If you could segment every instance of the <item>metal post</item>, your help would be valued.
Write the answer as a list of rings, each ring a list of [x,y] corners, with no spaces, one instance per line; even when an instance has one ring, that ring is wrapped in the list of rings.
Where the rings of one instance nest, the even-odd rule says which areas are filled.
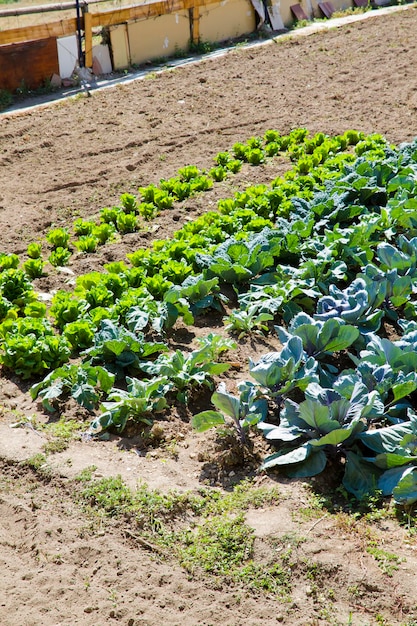
[[[80,68],[84,67],[84,60],[82,48],[81,21],[82,23],[81,16],[81,11],[80,4],[79,0],[76,0],[76,7],[77,29],[77,33],[78,55],[78,60]]]

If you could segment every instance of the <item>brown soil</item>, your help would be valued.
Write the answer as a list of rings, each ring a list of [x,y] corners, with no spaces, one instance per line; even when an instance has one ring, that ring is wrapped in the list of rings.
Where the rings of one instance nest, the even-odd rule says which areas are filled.
[[[43,449],[48,435],[30,427],[29,416],[46,421],[20,382],[5,376],[0,380],[1,407],[0,440],[0,539],[3,576],[0,581],[0,623],[5,626],[99,626],[113,623],[156,626],[160,624],[208,625],[337,624],[410,626],[417,623],[416,584],[417,536],[386,515],[374,523],[316,509],[310,485],[259,475],[254,481],[280,488],[279,504],[247,511],[246,521],[255,531],[255,556],[260,563],[278,559],[290,536],[305,539],[292,545],[291,600],[284,602],[263,591],[251,592],[230,581],[217,581],[198,572],[191,578],[170,555],[147,549],[124,520],[93,521],[76,500],[74,477],[84,468],[95,465],[95,478],[120,474],[131,487],[141,481],[157,489],[197,490],[203,483],[226,489],[239,479],[241,470],[232,455],[218,449],[214,435],[197,436],[190,431],[187,412],[175,413],[163,424],[163,444],[151,447],[137,439],[111,437],[109,441],[91,442],[73,441],[66,450],[48,456],[48,473],[31,471],[23,462]],[[411,8],[305,37],[283,37],[257,48],[240,48],[218,57],[133,82],[18,114],[3,114],[0,118],[0,250],[24,255],[28,243],[41,239],[51,225],[70,225],[77,216],[93,217],[101,207],[118,203],[121,192],[136,192],[138,187],[174,175],[180,167],[191,163],[208,170],[216,153],[273,127],[283,133],[300,126],[334,135],[351,128],[383,134],[395,144],[417,136],[417,85],[413,77],[416,51],[417,12]],[[70,268],[77,273],[96,268],[158,238],[167,237],[185,221],[215,206],[217,199],[253,183],[269,181],[288,166],[282,159],[258,168],[249,167],[216,189],[158,217],[146,232],[129,236],[95,255],[75,257]],[[241,341],[236,361],[244,363],[248,355],[277,348],[275,340],[267,338],[262,341]],[[171,344],[183,344],[212,329],[223,333],[221,322],[206,321],[207,326],[178,332]],[[367,550],[371,544],[398,557],[398,569],[388,573]],[[42,292],[59,287],[63,277],[52,271],[35,286]],[[228,378],[234,381],[244,373],[237,367]],[[15,421],[28,422],[25,428],[9,428]],[[249,464],[243,470],[254,473]]]

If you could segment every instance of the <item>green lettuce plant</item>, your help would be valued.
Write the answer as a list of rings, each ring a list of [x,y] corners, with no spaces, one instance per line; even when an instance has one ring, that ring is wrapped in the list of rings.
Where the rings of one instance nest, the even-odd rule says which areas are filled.
[[[56,367],[69,360],[71,350],[66,338],[55,335],[49,322],[43,318],[31,318],[27,317],[19,320],[7,320],[1,325],[0,354],[0,362],[4,367],[25,379],[34,377],[43,374],[48,370]]]
[[[40,258],[28,258],[23,264],[23,268],[26,274],[32,279],[39,278],[44,275],[44,270],[45,262]]]
[[[55,251],[58,248],[67,248],[69,243],[70,235],[67,229],[63,228],[56,228],[49,231],[46,236],[47,241],[52,247]]]
[[[102,403],[100,415],[93,419],[87,432],[91,435],[96,435],[110,428],[114,429],[119,433],[123,432],[129,420],[150,425],[155,414],[162,412],[167,408],[168,404],[165,396],[169,391],[171,387],[166,378],[156,378],[149,380],[142,380],[126,377],[127,390],[113,388],[110,392],[106,402]]]
[[[33,259],[37,259],[41,257],[42,249],[42,244],[40,243],[33,242],[28,245],[27,252],[28,257]]]
[[[11,253],[12,254],[0,253],[0,272],[11,269],[17,269],[19,265],[19,259],[18,255]]]
[[[74,242],[74,244],[78,251],[88,253],[93,253],[97,250],[98,242],[95,236],[91,235],[84,235]]]
[[[55,250],[54,249],[51,253],[48,258],[50,264],[55,267],[62,267],[68,265],[69,260],[71,256],[71,251],[67,248],[58,246]]]
[[[40,382],[33,385],[30,390],[31,397],[34,399],[40,398],[45,409],[50,412],[54,412],[57,408],[57,401],[61,401],[66,398],[71,397],[80,405],[91,411],[96,408],[102,396],[109,393],[114,383],[114,375],[110,374],[107,370],[99,366],[95,367],[88,364],[66,364],[51,372]]]

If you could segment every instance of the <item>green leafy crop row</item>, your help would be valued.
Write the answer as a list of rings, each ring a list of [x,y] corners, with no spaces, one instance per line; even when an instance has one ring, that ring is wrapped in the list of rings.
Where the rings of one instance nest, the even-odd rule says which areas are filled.
[[[221,310],[224,297],[220,292],[221,272],[219,277],[209,277],[210,270],[205,269],[202,255],[208,252],[215,254],[218,246],[238,230],[242,239],[267,227],[271,227],[277,214],[287,214],[290,209],[290,198],[296,194],[309,196],[315,182],[310,176],[291,182],[291,171],[287,179],[273,181],[270,191],[260,186],[237,195],[233,201],[220,203],[220,212],[213,211],[186,225],[168,241],[156,241],[151,249],[138,251],[129,256],[130,266],[121,261],[106,265],[103,273],[91,273],[78,278],[73,292],[58,291],[47,314],[58,330],[63,354],[59,362],[67,360],[69,347],[74,357],[81,350],[89,348],[102,320],[110,320],[134,332],[150,328],[162,334],[171,327],[180,316],[187,323],[193,323],[194,316],[210,308]],[[0,255],[1,320],[15,320],[20,317],[37,318],[46,316],[46,306],[35,297],[31,281],[42,273],[41,244],[31,243],[28,247],[28,258],[22,270],[18,268],[20,258],[16,255]],[[13,371],[19,366],[19,374],[26,378],[38,375],[50,367],[44,358],[32,367],[32,359],[28,357],[26,367],[17,365],[20,360],[19,351],[27,351],[27,339],[18,349],[20,333],[18,326],[13,326],[15,345],[11,351],[5,341],[2,345],[5,355],[1,362]],[[348,144],[358,141],[361,137],[358,133],[336,139],[325,139],[324,134],[314,140],[321,150],[333,155],[324,168],[330,172],[339,170],[345,160],[351,158],[351,154],[335,154]],[[47,235],[47,243],[52,249],[49,259],[52,264],[68,263],[70,235],[64,228],[54,228]],[[106,218],[100,226],[77,219],[73,229],[87,249],[95,228],[101,228],[113,223],[108,215],[110,209],[102,209],[101,218],[106,212]],[[303,155],[300,147],[306,139],[306,132],[302,129],[278,140],[294,159],[296,150]],[[137,201],[133,196],[124,193],[121,200],[124,216],[136,215]],[[195,167],[189,166],[179,171],[178,180],[189,183],[199,177],[200,173]],[[279,134],[269,131],[263,140],[248,140],[248,150],[253,144],[264,145],[264,152],[273,140],[277,145]],[[221,153],[215,158],[219,166],[233,160],[229,154]],[[144,200],[150,201],[156,195],[156,188],[142,190]],[[308,140],[306,147],[309,153],[312,140]]]
[[[288,173],[266,185],[252,186],[219,203],[218,208],[187,224],[169,240],[155,241],[152,247],[105,266],[103,271],[77,277],[73,291],[58,291],[49,309],[36,298],[28,273],[42,271],[32,262],[22,271],[17,255],[2,255],[0,281],[3,322],[0,327],[1,360],[4,366],[24,377],[38,376],[57,365],[62,366],[32,387],[32,397],[41,397],[47,410],[56,407],[56,400],[69,394],[94,413],[91,434],[112,426],[121,431],[129,419],[148,420],[152,414],[164,410],[173,397],[186,402],[194,385],[212,385],[212,379],[228,367],[216,361],[220,353],[234,344],[212,334],[193,353],[169,352],[165,336],[180,317],[187,325],[206,310],[224,311],[225,287],[235,289],[237,306],[224,321],[230,333],[268,332],[273,320],[284,348],[248,365],[253,380],[242,383],[239,396],[233,396],[221,385],[212,397],[216,410],[203,412],[193,420],[200,430],[230,420],[244,442],[247,430],[257,425],[276,449],[264,462],[264,468],[279,467],[293,477],[319,474],[329,462],[339,464],[346,489],[359,497],[377,488],[406,504],[417,500],[417,430],[413,394],[417,391],[415,306],[417,254],[417,142],[392,148],[380,135],[366,137],[353,130],[332,139],[321,133],[312,137],[302,128],[285,137],[273,130],[216,156],[216,168],[238,169],[236,161],[256,164],[285,150],[294,164]],[[140,190],[142,203],[149,205],[147,211],[161,210],[205,187],[192,187],[194,181],[208,178],[191,165],[181,170],[176,178]],[[103,209],[100,222],[114,232],[129,232],[140,213],[138,199],[124,193],[121,210]],[[73,228],[86,250],[95,227],[81,220]],[[66,233],[51,231],[47,240],[56,252],[67,249]],[[39,260],[39,249],[33,246],[28,254],[33,261]]]
[[[417,500],[417,415],[415,411],[417,383],[416,246],[417,141],[394,149],[386,145],[347,164],[339,177],[331,179],[308,200],[295,198],[289,219],[277,221],[267,252],[276,251],[276,241],[281,242],[277,258],[256,277],[244,278],[248,285],[240,289],[240,315],[249,310],[251,315],[272,314],[282,325],[275,327],[284,348],[279,352],[268,353],[256,363],[249,361],[249,372],[254,380],[241,383],[240,396],[231,396],[222,385],[212,397],[217,411],[206,411],[194,417],[195,426],[200,430],[230,421],[239,433],[256,423],[276,449],[264,462],[263,468],[279,467],[292,477],[312,476],[321,473],[328,463],[336,464],[340,471],[345,488],[359,498],[379,488],[385,496],[392,494],[397,502],[409,505]],[[252,236],[246,243],[248,251],[259,236]],[[245,267],[251,271],[250,256]]]

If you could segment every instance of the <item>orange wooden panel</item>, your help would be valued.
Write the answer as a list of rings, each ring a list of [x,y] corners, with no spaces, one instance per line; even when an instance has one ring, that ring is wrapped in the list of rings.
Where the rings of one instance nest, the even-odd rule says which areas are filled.
[[[0,47],[0,89],[5,89],[14,91],[21,86],[23,80],[25,87],[30,89],[34,89],[38,87],[55,73],[59,74],[57,47],[55,38],[51,38],[35,41],[6,45]]]
[[[12,44],[25,41],[31,41],[56,37],[62,37],[68,35],[75,34],[77,29],[76,22],[76,17],[70,19],[30,26],[0,31],[0,45]]]

